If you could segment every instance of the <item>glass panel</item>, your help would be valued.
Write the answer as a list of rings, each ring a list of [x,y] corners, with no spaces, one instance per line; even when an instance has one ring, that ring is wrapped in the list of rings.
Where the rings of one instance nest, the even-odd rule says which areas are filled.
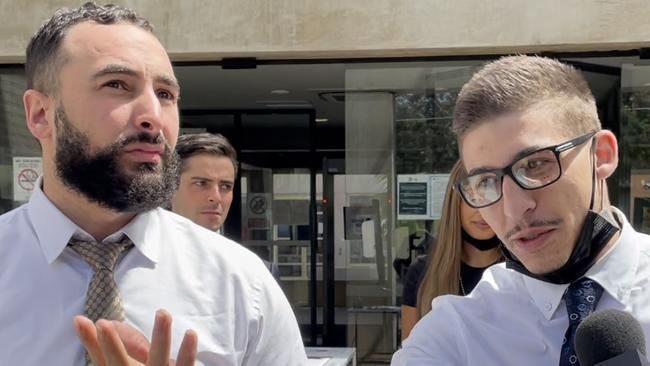
[[[287,151],[299,149],[308,150],[310,142],[309,135],[309,115],[302,113],[293,114],[285,113],[266,113],[262,114],[242,114],[242,127],[246,132],[242,137],[242,149],[269,150],[282,150]]]
[[[621,166],[626,175],[625,184],[629,190],[629,201],[625,202],[629,204],[629,219],[635,229],[650,234],[650,65],[641,65],[623,64],[622,69],[621,87],[622,135],[619,141],[622,153]]]
[[[359,359],[364,362],[386,362],[400,343],[399,310],[402,289],[400,281],[414,255],[424,253],[439,219],[439,212],[429,207],[442,203],[448,173],[458,156],[458,150],[450,128],[455,100],[460,89],[482,62],[478,61],[459,62],[380,64],[349,66],[346,72],[346,90],[354,91],[346,94],[346,175],[336,192],[343,192],[341,200],[345,215],[343,224],[346,236],[339,244],[343,250],[341,261],[347,281],[348,333],[350,343],[358,348]],[[426,181],[433,189],[421,201],[427,208],[425,218],[420,215],[395,216],[397,200],[395,181],[402,175],[408,175],[416,181]]]
[[[198,133],[202,132],[219,133],[227,137],[230,141],[234,143],[235,131],[234,114],[227,114],[205,113],[195,114],[191,111],[183,111],[183,115],[181,117],[181,133]]]
[[[34,186],[35,180],[40,173],[41,150],[36,140],[26,127],[22,96],[26,88],[26,80],[22,68],[2,68],[0,72],[0,214],[8,211],[18,206],[28,200]]]
[[[397,346],[397,317],[395,277],[391,268],[393,252],[391,236],[394,226],[392,201],[394,166],[394,128],[393,124],[394,106],[394,97],[391,92],[356,92],[346,96],[346,136],[345,177],[339,180],[335,190],[337,203],[341,206],[343,235],[337,237],[340,250],[336,250],[340,260],[338,266],[343,268],[346,281],[346,299],[348,330],[348,343],[357,347],[357,354],[361,360],[386,362]],[[382,83],[390,73],[380,70],[376,73],[353,69],[346,72],[346,89],[361,90],[368,88],[368,83]]]
[[[309,283],[310,273],[309,261],[311,228],[309,219],[310,196],[309,169],[265,168],[242,163],[241,181],[242,189],[242,243],[263,258],[278,264],[281,276],[281,285],[295,312],[305,337],[309,335],[310,315]],[[246,153],[241,156],[244,163],[251,153]],[[322,281],[322,268],[319,268],[318,280]],[[323,194],[318,190],[319,200]],[[322,266],[322,258],[318,261]]]
[[[281,285],[295,312],[306,343],[311,343],[311,305],[309,292],[311,243],[310,207],[311,203],[309,137],[310,116],[306,114],[275,114],[241,114],[243,142],[241,157],[241,243],[262,257],[277,264],[281,275]],[[295,141],[284,136],[288,128],[299,141]],[[317,182],[317,200],[322,198],[322,184]],[[318,281],[322,281],[322,267],[317,267]],[[322,265],[322,259],[318,262]]]

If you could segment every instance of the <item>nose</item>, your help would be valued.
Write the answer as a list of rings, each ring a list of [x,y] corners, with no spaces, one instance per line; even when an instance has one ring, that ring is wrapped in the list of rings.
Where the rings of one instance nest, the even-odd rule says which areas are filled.
[[[136,99],[134,102],[135,105],[133,111],[135,128],[140,132],[147,132],[153,135],[158,134],[162,128],[163,123],[162,118],[162,106],[155,92],[152,88],[145,88]]]
[[[521,220],[526,213],[535,209],[536,205],[536,201],[533,197],[532,191],[523,189],[514,182],[511,177],[507,176],[503,178],[502,187],[502,196],[503,208],[505,216],[517,222]]]
[[[208,200],[211,203],[221,204],[221,197],[219,188],[216,184],[215,187],[212,188],[209,193]]]

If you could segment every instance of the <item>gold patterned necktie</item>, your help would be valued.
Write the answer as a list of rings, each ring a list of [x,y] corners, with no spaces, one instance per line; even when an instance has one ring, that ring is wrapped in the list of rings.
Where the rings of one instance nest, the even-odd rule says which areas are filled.
[[[94,270],[92,278],[87,291],[86,301],[84,315],[94,322],[101,319],[124,321],[124,312],[121,301],[119,291],[113,277],[113,271],[120,254],[128,250],[133,247],[133,242],[125,235],[121,241],[113,243],[100,243],[96,241],[86,241],[72,237],[69,243],[70,248],[80,255]]]

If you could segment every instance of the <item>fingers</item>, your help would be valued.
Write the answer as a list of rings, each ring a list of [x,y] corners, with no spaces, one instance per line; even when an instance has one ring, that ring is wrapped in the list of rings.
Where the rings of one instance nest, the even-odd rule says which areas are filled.
[[[115,321],[110,321],[117,332],[129,356],[146,365],[149,355],[150,344],[147,338],[135,328],[123,322]]]
[[[129,357],[116,329],[115,329],[110,321],[100,319],[96,323],[97,333],[100,345],[103,352],[106,363],[107,366],[120,365],[130,365]]]
[[[171,329],[172,319],[171,315],[165,310],[159,310],[156,314],[151,344],[140,332],[131,326],[117,321],[99,320],[94,324],[87,318],[82,316],[75,317],[73,324],[78,337],[87,351],[96,366],[110,366],[140,364],[145,364],[152,366],[172,365],[181,366],[193,366],[196,362],[198,343],[198,335],[192,330],[188,330],[185,334],[178,352],[178,359],[176,363],[170,361],[171,341],[172,333]]]
[[[172,316],[165,310],[161,309],[156,312],[154,327],[152,335],[151,349],[150,350],[147,365],[152,366],[167,365],[170,357],[171,345],[171,330]]]
[[[178,356],[178,360],[176,362],[176,366],[193,366],[195,363],[197,354],[198,338],[197,334],[192,330],[188,330],[185,334],[179,350]]]
[[[83,316],[74,316],[73,323],[75,331],[82,344],[90,356],[94,364],[98,366],[103,366],[105,363],[99,342],[96,328],[94,323],[89,319]]]

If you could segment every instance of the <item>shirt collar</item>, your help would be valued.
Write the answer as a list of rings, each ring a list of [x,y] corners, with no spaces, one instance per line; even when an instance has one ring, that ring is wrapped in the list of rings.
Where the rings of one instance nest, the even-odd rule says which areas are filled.
[[[638,251],[638,245],[634,239],[635,232],[623,214],[618,209],[611,207],[614,213],[622,224],[622,228],[619,237],[610,250],[604,257],[600,259],[589,269],[585,275],[599,283],[608,294],[623,304],[629,296],[633,279],[636,272],[639,260]],[[564,293],[569,284],[558,285],[538,280],[528,276],[523,276],[524,283],[534,303],[546,319],[550,320],[561,302]]]
[[[83,238],[92,239],[91,235],[78,226],[57,208],[42,191],[42,176],[38,181],[28,203],[28,214],[33,228],[46,261],[50,264],[55,261],[64,250],[73,235]],[[139,214],[121,229],[107,237],[103,242],[110,242],[118,240],[123,235],[127,235],[141,253],[151,261],[157,263],[159,252],[158,245],[161,241],[160,234],[160,208]]]
[[[28,206],[28,214],[33,227],[46,260],[50,264],[61,254],[67,245],[69,240],[75,232],[80,232],[90,236],[75,224],[66,216],[47,198],[42,190],[42,177],[38,179],[29,201]]]
[[[120,230],[130,238],[138,250],[153,263],[157,263],[159,256],[161,243],[163,243],[161,230],[163,226],[161,222],[161,213],[163,209],[157,208],[139,214],[125,226]]]
[[[547,320],[551,319],[562,299],[564,293],[569,284],[556,284],[545,282],[522,274],[524,283],[534,303]]]

